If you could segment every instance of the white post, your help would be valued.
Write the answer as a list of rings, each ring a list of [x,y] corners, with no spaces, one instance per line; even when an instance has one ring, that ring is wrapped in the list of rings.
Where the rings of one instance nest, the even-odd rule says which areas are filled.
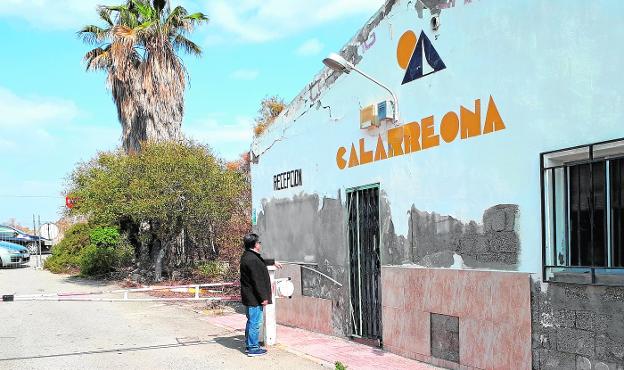
[[[271,285],[271,291],[272,303],[265,306],[264,309],[264,317],[263,324],[264,340],[265,346],[275,345],[276,341],[276,331],[277,327],[276,320],[276,311],[275,307],[276,301],[275,276],[276,266],[267,266],[269,273]]]
[[[40,228],[41,230],[41,225],[40,214],[38,217],[38,223],[37,228],[34,235],[39,236],[39,237],[37,245],[38,245],[38,269],[43,269],[42,255],[41,246],[42,241],[41,240],[41,235]]]

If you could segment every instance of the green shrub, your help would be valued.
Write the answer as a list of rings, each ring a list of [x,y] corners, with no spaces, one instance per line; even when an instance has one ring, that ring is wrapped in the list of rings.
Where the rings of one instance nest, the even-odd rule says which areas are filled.
[[[86,223],[80,223],[72,226],[66,231],[62,240],[52,248],[53,254],[56,250],[60,250],[56,253],[69,253],[71,254],[78,253],[85,247],[90,244],[90,234],[92,230],[92,226]]]
[[[44,261],[44,268],[54,273],[68,273],[73,272],[79,269],[80,265],[80,256],[71,254],[63,253],[59,253],[58,249],[52,252],[54,253]]]
[[[117,228],[111,227],[95,227],[90,233],[90,243],[99,247],[116,247],[120,240],[120,234]]]
[[[198,267],[198,272],[202,277],[214,280],[221,280],[227,273],[229,269],[229,263],[221,261],[209,261],[201,263]]]
[[[92,228],[88,223],[80,223],[72,226],[66,231],[62,240],[52,248],[52,255],[47,258],[44,263],[44,268],[54,273],[64,273],[73,272],[80,268],[80,254],[82,250],[90,244],[90,235]]]
[[[113,271],[117,268],[132,265],[134,254],[134,250],[126,238],[122,238],[117,228],[111,227],[98,227],[91,230],[90,237],[91,244],[82,250],[80,258],[80,267],[81,275],[88,276],[94,276],[103,275]]]
[[[115,270],[116,268],[129,266],[133,263],[134,255],[134,250],[126,238],[121,236],[117,228],[111,227],[94,226],[86,223],[72,226],[66,233],[62,241],[52,248],[52,255],[44,262],[44,267],[54,273],[65,273],[79,271],[82,276],[96,276],[105,274]]]
[[[116,264],[116,255],[114,247],[106,246],[99,246],[92,244],[82,250],[80,257],[80,273],[84,276],[96,276],[105,274],[113,271]]]

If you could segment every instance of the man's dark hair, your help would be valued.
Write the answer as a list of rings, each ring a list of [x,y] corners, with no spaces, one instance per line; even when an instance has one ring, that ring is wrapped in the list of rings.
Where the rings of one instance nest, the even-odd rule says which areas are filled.
[[[257,234],[253,233],[249,233],[244,236],[243,241],[245,250],[246,249],[253,249],[258,241],[259,241],[259,237]]]

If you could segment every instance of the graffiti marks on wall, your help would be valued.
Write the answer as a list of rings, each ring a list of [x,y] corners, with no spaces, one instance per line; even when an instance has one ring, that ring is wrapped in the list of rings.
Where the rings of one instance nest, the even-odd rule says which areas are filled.
[[[376,40],[376,36],[375,32],[372,32],[367,40],[362,43],[362,46],[365,51],[369,50],[375,44]]]
[[[473,110],[460,105],[459,114],[451,110],[443,116],[438,126],[434,116],[425,117],[419,122],[415,121],[388,130],[387,135],[388,144],[386,149],[382,136],[378,136],[374,145],[367,144],[365,139],[360,139],[357,145],[351,144],[347,162],[347,147],[339,147],[336,154],[336,163],[339,169],[349,168],[421,151],[439,146],[442,142],[449,143],[454,142],[457,138],[466,139],[502,130],[506,127],[492,96],[490,96],[484,119],[483,118],[480,99],[475,100]]]

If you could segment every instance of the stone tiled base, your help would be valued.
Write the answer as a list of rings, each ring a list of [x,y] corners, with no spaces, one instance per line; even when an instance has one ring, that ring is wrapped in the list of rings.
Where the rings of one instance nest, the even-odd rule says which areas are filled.
[[[292,265],[288,265],[276,273],[277,277],[290,277],[295,287],[295,290],[292,298],[280,298],[276,305],[276,316],[279,324],[297,327],[312,331],[329,335],[334,334],[331,326],[332,318],[332,302],[329,300],[304,296],[301,293],[301,271],[299,266]]]
[[[383,337],[387,350],[411,358],[420,358],[433,364],[451,369],[531,369],[531,336],[530,281],[528,274],[508,272],[418,268],[389,266],[382,268],[382,303]],[[430,346],[430,313],[459,317],[460,364],[431,357]]]
[[[322,299],[301,296],[296,298],[280,300],[277,304],[277,320],[279,324],[297,327],[316,332],[331,335],[332,331],[331,324],[332,320],[331,315],[332,310],[331,301]]]

